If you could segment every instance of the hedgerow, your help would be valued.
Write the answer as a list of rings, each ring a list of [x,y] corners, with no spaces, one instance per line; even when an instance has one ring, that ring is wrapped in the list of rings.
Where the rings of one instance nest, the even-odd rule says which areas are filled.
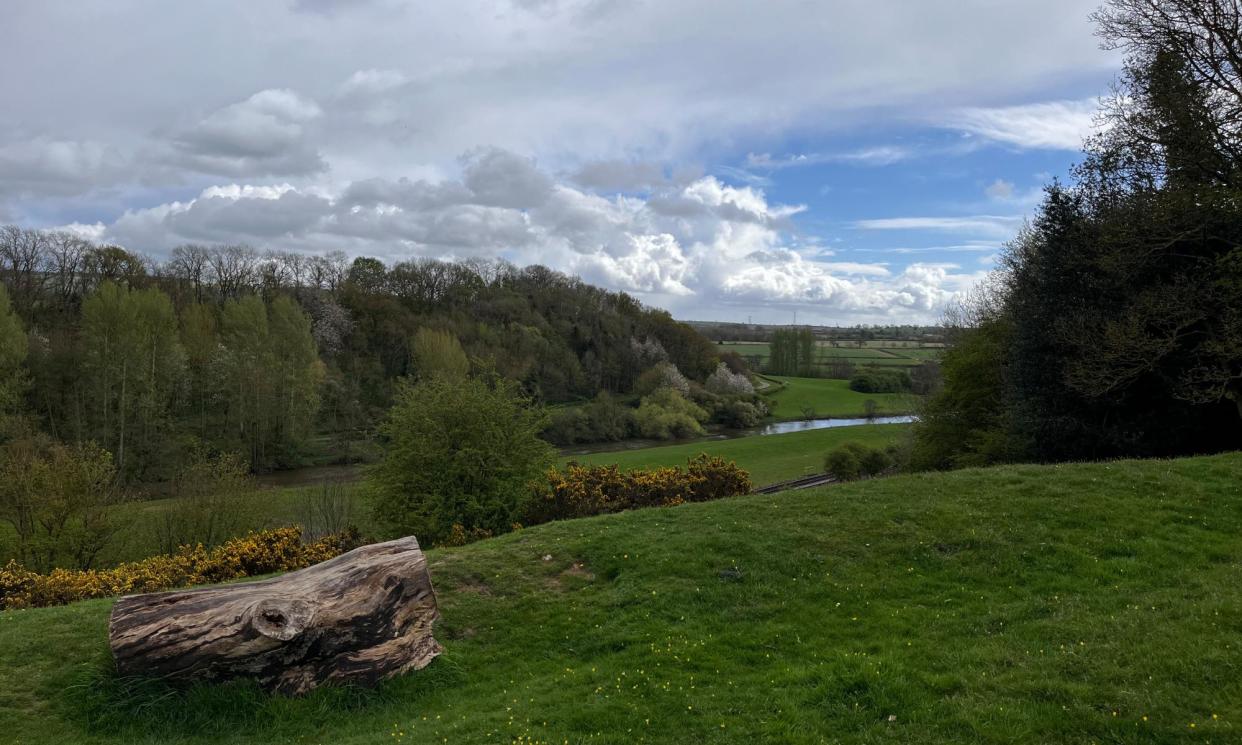
[[[752,489],[749,474],[734,463],[720,458],[701,454],[689,461],[686,468],[667,467],[648,470],[621,471],[616,465],[594,466],[571,464],[563,470],[553,469],[548,472],[547,487],[537,491],[527,510],[527,524],[582,517],[644,507],[677,505],[687,502],[707,501],[747,493]]]
[[[85,571],[56,569],[44,574],[32,571],[13,560],[0,569],[0,608],[8,609],[60,605],[79,600],[155,591],[219,582],[275,572],[298,569],[333,558],[357,544],[357,534],[350,530],[305,544],[301,539],[301,528],[287,527],[254,533],[228,541],[215,549],[207,550],[201,545],[183,546],[175,553],[122,564],[110,569]]]

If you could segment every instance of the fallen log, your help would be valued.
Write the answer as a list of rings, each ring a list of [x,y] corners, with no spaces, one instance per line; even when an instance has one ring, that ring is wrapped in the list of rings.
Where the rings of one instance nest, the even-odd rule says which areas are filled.
[[[263,581],[121,597],[113,607],[108,637],[120,676],[150,676],[172,680],[219,681],[250,677],[269,690],[286,694],[302,694],[328,682],[370,685],[380,680],[426,666],[442,649],[432,636],[432,625],[439,615],[425,559],[414,537],[364,546],[320,564]]]

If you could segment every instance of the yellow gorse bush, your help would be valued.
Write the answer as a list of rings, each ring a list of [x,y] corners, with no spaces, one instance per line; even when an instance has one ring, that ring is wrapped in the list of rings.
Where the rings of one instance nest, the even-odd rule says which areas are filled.
[[[303,543],[299,527],[288,527],[253,533],[227,542],[212,550],[205,549],[202,545],[184,546],[175,554],[156,556],[141,561],[124,563],[110,569],[84,571],[56,569],[46,574],[35,573],[12,560],[0,569],[0,608],[46,607],[86,599],[156,591],[224,581],[274,572],[300,569],[339,555],[356,543],[357,536],[351,532],[329,536],[310,543]]]
[[[647,470],[622,471],[616,465],[598,466],[569,465],[563,470],[555,469],[549,470],[547,488],[537,492],[529,508],[528,524],[608,513],[643,507],[672,506],[688,502],[706,501],[747,493],[752,489],[749,474],[734,463],[720,458],[701,454],[689,461],[686,468],[666,467]]]

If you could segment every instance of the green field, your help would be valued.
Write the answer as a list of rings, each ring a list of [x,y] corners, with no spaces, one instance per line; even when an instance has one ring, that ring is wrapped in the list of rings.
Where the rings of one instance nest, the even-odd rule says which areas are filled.
[[[430,667],[368,692],[325,689],[298,701],[269,697],[243,685],[176,691],[112,679],[105,639],[110,600],[0,614],[0,732],[14,745],[85,743],[341,743],[866,743],[1104,743],[1239,742],[1242,734],[1242,454],[1181,460],[1011,467],[897,478],[548,524],[461,548],[429,552],[443,618],[436,633],[447,649]]]
[[[855,417],[864,415],[866,400],[877,402],[879,415],[912,413],[917,407],[917,398],[909,394],[861,393],[849,389],[848,381],[836,379],[764,376],[768,379],[784,386],[774,391],[765,391],[765,396],[776,404],[772,414],[774,418],[781,421],[804,419],[804,409],[812,409],[815,417]]]
[[[824,457],[829,450],[850,441],[877,447],[884,447],[899,440],[908,429],[907,425],[866,425],[725,440],[712,440],[667,446],[567,457],[562,462],[574,461],[592,465],[616,464],[625,470],[684,465],[688,459],[704,452],[733,461],[750,473],[753,485],[760,486],[822,472]]]
[[[834,361],[848,361],[857,366],[914,366],[930,359],[937,359],[941,353],[940,349],[928,347],[873,346],[869,344],[859,347],[850,343],[835,347],[826,342],[817,342],[815,354],[817,366]],[[751,361],[757,357],[761,366],[765,364],[770,354],[770,345],[766,342],[726,342],[717,346],[720,351],[732,351]]]

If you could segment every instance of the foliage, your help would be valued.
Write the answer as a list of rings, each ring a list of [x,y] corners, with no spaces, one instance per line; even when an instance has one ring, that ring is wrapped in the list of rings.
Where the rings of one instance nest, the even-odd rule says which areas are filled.
[[[849,481],[864,477],[872,477],[880,474],[893,466],[893,457],[884,449],[873,447],[856,442],[847,442],[831,451],[825,456],[824,471],[840,481]]]
[[[754,387],[747,375],[741,372],[733,372],[723,360],[705,382],[705,388],[710,392],[723,395],[748,394],[754,393]]]
[[[168,481],[192,458],[195,441],[215,451],[242,452],[255,471],[299,465],[312,458],[311,446],[351,459],[352,443],[372,435],[369,425],[390,408],[399,378],[420,374],[416,347],[420,330],[435,330],[458,341],[445,346],[444,364],[461,374],[462,357],[515,382],[539,401],[564,402],[630,394],[640,373],[665,360],[694,380],[704,380],[717,366],[716,348],[691,327],[624,294],[606,291],[540,266],[517,268],[505,262],[416,260],[389,264],[365,256],[351,261],[339,250],[316,256],[278,250],[261,253],[242,245],[174,247],[166,263],[153,263],[115,246],[100,246],[70,233],[0,227],[0,280],[14,312],[0,311],[0,408],[28,419],[67,444],[94,440],[114,454],[122,482]],[[26,355],[23,330],[31,331]]]
[[[650,470],[623,471],[615,465],[587,466],[571,463],[563,470],[553,469],[548,472],[548,486],[531,501],[523,524],[532,525],[553,520],[568,519],[646,507],[659,507],[711,500],[748,493],[751,488],[750,476],[734,463],[702,453],[687,461],[686,468],[663,467]]]
[[[942,360],[944,386],[937,394],[927,400],[914,427],[915,436],[911,456],[911,467],[917,470],[969,467],[1015,459],[1018,454],[1011,437],[1006,396],[1005,362],[1011,328],[1007,317],[981,318],[973,327],[960,330],[955,343],[945,353]]]
[[[56,569],[46,573],[33,572],[12,560],[0,570],[0,608],[26,608],[59,605],[85,599],[149,592],[219,582],[282,571],[299,569],[337,556],[355,545],[358,536],[347,533],[332,535],[310,543],[302,543],[300,527],[289,527],[255,533],[233,539],[210,551],[200,545],[180,547],[175,553],[122,564],[107,570],[74,570]]]
[[[767,371],[776,375],[813,376],[814,362],[815,341],[813,333],[808,329],[782,329],[774,332],[770,344],[770,353]]]
[[[546,413],[519,390],[515,383],[501,378],[469,378],[456,380],[439,377],[400,385],[394,406],[379,429],[385,445],[383,459],[366,477],[377,520],[386,536],[413,534],[429,546],[445,541],[456,523],[468,531],[505,532],[519,519],[531,485],[553,461],[554,450],[537,436],[547,423]]]
[[[768,414],[768,409],[759,397],[730,397],[719,404],[715,413],[715,419],[728,427],[737,428],[751,428],[759,425]]]
[[[644,396],[650,395],[662,388],[669,388],[684,396],[690,396],[690,384],[686,377],[671,362],[659,362],[641,374],[636,381],[634,387],[634,392]]]
[[[28,350],[28,341],[20,319],[12,309],[5,286],[0,285],[0,416],[18,409],[27,385],[27,375],[23,367]]]
[[[1128,52],[1116,95],[1106,102],[1101,118],[1109,125],[1093,138],[1070,186],[1053,183],[1031,225],[1003,252],[999,293],[989,313],[962,340],[981,366],[980,374],[946,362],[943,399],[930,406],[937,426],[922,429],[919,461],[938,467],[1019,459],[1050,461],[1132,455],[1162,456],[1242,447],[1242,180],[1242,89],[1238,85],[1236,54],[1242,51],[1242,12],[1236,3],[1113,0],[1097,15],[1106,44]],[[963,402],[968,390],[982,388],[993,411],[979,412]]]
[[[457,337],[451,332],[423,327],[419,329],[415,336],[412,344],[415,370],[420,377],[427,378],[437,376],[442,376],[452,379],[462,379],[470,373],[470,362]]]
[[[853,375],[849,381],[849,388],[854,391],[864,393],[899,393],[909,391],[911,387],[911,379],[909,374],[904,371],[898,370],[874,368],[864,368]]]
[[[175,476],[171,485],[176,498],[171,507],[161,512],[153,521],[159,552],[172,555],[181,546],[200,544],[210,549],[239,534],[250,513],[254,487],[245,458],[233,453],[210,454],[201,445],[194,451],[190,461]]]
[[[0,517],[12,527],[15,543],[12,553],[23,563],[42,572],[66,565],[80,569],[88,569],[119,527],[113,519],[113,506],[121,499],[114,487],[115,470],[110,454],[92,443],[68,447],[37,433],[16,438],[0,446]]]
[[[708,418],[707,412],[672,387],[662,387],[643,398],[634,416],[635,425],[639,434],[643,437],[662,440],[687,438],[702,435],[704,431],[702,425]]]
[[[549,426],[542,436],[555,444],[564,445],[592,442],[613,442],[625,439],[634,433],[634,410],[622,404],[604,391],[588,404],[562,408],[551,412]]]

